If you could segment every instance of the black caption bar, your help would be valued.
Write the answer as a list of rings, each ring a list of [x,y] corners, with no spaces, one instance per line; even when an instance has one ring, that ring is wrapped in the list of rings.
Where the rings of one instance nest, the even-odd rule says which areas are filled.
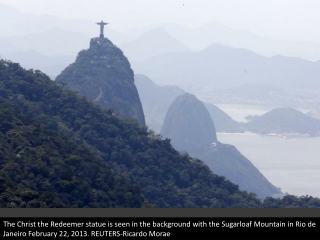
[[[2,225],[0,239],[89,239],[161,239],[247,239],[320,239],[320,218],[1,218]]]

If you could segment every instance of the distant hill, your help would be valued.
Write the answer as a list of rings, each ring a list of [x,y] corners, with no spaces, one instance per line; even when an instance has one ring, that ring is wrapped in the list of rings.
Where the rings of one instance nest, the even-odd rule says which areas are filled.
[[[45,55],[39,52],[32,50],[28,50],[30,51],[26,51],[16,52],[11,54],[7,54],[6,57],[11,60],[14,61],[18,62],[25,65],[29,65],[25,68],[28,68],[32,66],[35,66],[32,68],[40,68],[43,66],[50,66],[63,63],[68,64],[69,64],[74,60],[72,57],[65,55],[57,56],[53,56]]]
[[[16,53],[22,50],[18,48],[18,47],[11,43],[9,41],[2,38],[0,38],[0,53],[1,58],[5,58],[5,55],[8,54]]]
[[[206,96],[208,93],[217,89],[224,89],[239,86],[245,84],[267,84],[288,90],[314,89],[312,90],[320,89],[320,84],[318,80],[320,76],[320,62],[315,62],[307,61],[302,59],[277,56],[269,58],[261,56],[253,52],[243,49],[237,49],[220,45],[213,45],[202,51],[198,52],[184,52],[168,53],[140,62],[132,62],[132,66],[135,72],[140,74],[144,74],[151,78],[155,83],[164,85],[168,84],[172,85],[176,85],[193,94],[200,96]]]
[[[285,41],[273,39],[266,37],[260,36],[252,32],[244,30],[237,30],[217,22],[212,22],[196,28],[185,28],[175,24],[164,24],[159,26],[162,27],[172,36],[187,46],[194,51],[200,51],[207,47],[213,43],[218,43],[230,46],[236,48],[242,48],[250,50],[264,56],[271,57],[275,55],[282,55],[290,57],[296,57],[314,61],[320,60],[320,45],[312,42],[294,41]]]
[[[185,93],[186,92],[178,87],[166,85],[164,86],[159,86],[150,80],[147,76],[139,74],[135,74],[135,84],[139,93],[145,116],[146,123],[148,127],[158,133],[160,133],[161,128],[166,114],[169,107],[176,97]]]
[[[56,76],[60,74],[62,70],[66,68],[70,63],[74,61],[75,58],[74,58],[70,56],[51,56],[42,54],[36,51],[31,50],[29,51],[25,51],[17,52],[9,54],[5,54],[4,53],[3,58],[16,62],[19,62],[21,66],[25,68],[39,70],[49,75],[54,75]]]
[[[141,74],[135,74],[135,81],[143,107],[147,125],[156,132],[160,132],[161,128],[167,112],[170,106],[175,99],[186,92],[180,88],[176,86],[165,85],[163,86],[156,85],[153,81],[146,76]],[[234,120],[228,115],[215,105],[208,103],[204,103],[214,123],[217,132],[239,132],[239,123]]]
[[[44,15],[34,15],[21,12],[15,8],[4,4],[0,4],[0,58],[18,62],[27,68],[40,69],[47,74],[53,77],[58,75],[61,71],[75,59],[79,50],[85,48],[90,40],[90,36],[98,36],[99,32],[99,26],[94,22],[83,20],[77,20],[65,19],[54,16]],[[114,30],[108,26],[104,34],[116,44],[118,44],[132,40],[132,38]],[[47,55],[39,62],[40,58],[34,52],[41,55]],[[57,63],[51,64],[53,59],[60,59],[61,61]],[[67,63],[64,61],[65,57],[73,59]],[[32,64],[26,63],[25,58],[33,62]]]
[[[145,33],[141,36],[133,41],[121,44],[119,46],[127,57],[128,57],[129,61],[138,61],[145,60],[149,58],[169,52],[175,52],[188,51],[188,48],[184,45],[169,35],[164,29],[160,28],[155,28]]]
[[[213,104],[208,103],[204,103],[207,109],[210,114],[212,120],[213,120],[217,132],[239,132],[239,126],[240,128],[239,122],[238,122],[234,120],[227,114],[219,108]]]
[[[87,45],[88,41],[90,41],[90,38],[84,34],[80,33],[57,28],[53,28],[45,31],[44,32],[29,34],[22,37],[19,36],[6,38],[6,40],[18,47],[23,51],[36,51],[42,54],[49,55],[57,56],[62,55],[62,56],[69,55],[75,57],[79,49],[84,49]]]
[[[92,38],[90,42],[90,49],[80,51],[75,62],[62,71],[62,73],[56,77],[55,81],[64,84],[65,88],[77,91],[83,95],[96,102],[107,109],[111,108],[118,114],[123,117],[131,117],[136,119],[139,123],[144,125],[145,123],[144,115],[138,92],[134,83],[134,75],[129,62],[120,49],[115,46],[111,41],[106,38]]]
[[[248,131],[263,134],[303,134],[311,136],[319,136],[320,132],[320,120],[311,117],[295,109],[291,108],[278,108],[270,111],[258,117],[253,118],[252,120],[247,123],[243,124],[243,128]]]
[[[0,4],[0,29],[2,29],[0,33],[0,37],[6,38],[17,37],[16,39],[20,39],[20,42],[17,40],[18,44],[24,44],[23,39],[27,36],[35,36],[44,37],[43,42],[46,38],[46,36],[43,36],[42,33],[50,31],[53,29],[59,29],[66,32],[77,33],[85,35],[89,38],[89,36],[98,36],[99,32],[99,27],[93,22],[86,20],[81,20],[65,19],[54,16],[46,15],[34,15],[26,13],[21,12],[15,8],[11,6]],[[105,31],[105,35],[112,41],[116,44],[120,44],[124,42],[131,41],[132,38],[124,34],[114,30],[108,24],[108,27]],[[74,41],[77,42],[76,35],[74,35]],[[57,41],[56,44],[58,44],[61,42]],[[61,35],[60,37],[65,38]],[[42,39],[38,39],[39,41]]]
[[[171,139],[173,147],[179,151],[186,151],[191,156],[199,159],[205,162],[210,168],[214,172],[219,175],[225,176],[226,178],[239,185],[240,189],[256,193],[261,199],[272,195],[281,193],[278,189],[269,182],[250,161],[243,156],[235,147],[218,142],[214,124],[209,113],[204,104],[191,94],[185,94],[177,97],[170,107],[165,118],[161,131],[161,135],[165,138]]]
[[[216,132],[223,132],[236,133],[248,131],[261,134],[289,134],[310,135],[312,136],[317,135],[318,129],[318,123],[317,118],[319,114],[315,111],[305,114],[292,108],[281,108],[275,109],[261,116],[247,116],[248,123],[236,121],[218,107],[211,103],[203,102],[210,115],[215,127]],[[185,91],[178,87],[168,85],[160,86],[151,81],[147,76],[139,74],[135,74],[135,81],[141,100],[146,118],[147,125],[156,132],[160,132],[162,126],[169,107],[177,97],[186,93]],[[260,96],[271,94],[269,96],[276,96],[276,94],[281,92],[281,89],[268,85],[244,85],[239,87],[234,87],[233,89],[229,89],[230,92],[235,94],[238,89],[240,95],[246,91],[252,96],[260,94]],[[250,93],[254,88],[256,92]],[[312,119],[311,117],[315,118],[316,120]]]

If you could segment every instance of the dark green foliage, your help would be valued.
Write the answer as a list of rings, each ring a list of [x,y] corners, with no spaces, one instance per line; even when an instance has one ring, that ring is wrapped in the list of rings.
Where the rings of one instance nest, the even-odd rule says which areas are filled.
[[[1,91],[7,93],[6,98],[0,97],[0,207],[128,207],[141,207],[142,199],[140,188],[127,182],[123,176],[113,173],[111,168],[83,142],[68,138],[61,133],[58,125],[62,121],[57,121],[42,112],[47,109],[55,107],[53,103],[50,107],[47,101],[43,102],[40,100],[62,97],[60,88],[55,86],[49,79],[40,72],[24,71],[16,64],[1,61],[0,66]],[[74,121],[72,114],[67,108],[64,112],[69,113],[69,122]]]
[[[64,90],[39,71],[25,70],[15,63],[0,61],[0,199],[1,207],[193,207],[260,207],[261,203],[254,194],[240,191],[236,185],[213,173],[200,161],[179,153],[171,147],[170,140],[161,140],[160,136],[139,125],[135,120],[117,118],[110,110],[106,110],[73,92]]]
[[[320,200],[319,198],[315,198],[311,196],[305,195],[307,196],[302,196],[298,197],[290,195],[285,195],[282,199],[276,198],[266,198],[263,203],[262,206],[264,208],[320,208]]]

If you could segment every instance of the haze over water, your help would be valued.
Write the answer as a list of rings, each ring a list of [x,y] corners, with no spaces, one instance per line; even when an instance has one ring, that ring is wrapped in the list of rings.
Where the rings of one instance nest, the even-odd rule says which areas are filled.
[[[320,173],[319,175],[320,167],[319,163],[320,149],[320,137],[314,138],[306,138],[302,137],[294,138],[286,138],[278,136],[264,136],[256,134],[238,134],[218,133],[217,135],[220,142],[233,145],[256,166],[269,181],[277,187],[281,188],[282,192],[300,196],[303,195],[310,195],[316,197],[320,197]],[[259,107],[254,108],[253,106],[249,107],[239,108],[242,106],[227,105],[219,105],[220,108],[228,113],[232,117],[237,120],[245,119],[243,118],[250,114],[260,114],[264,111]]]

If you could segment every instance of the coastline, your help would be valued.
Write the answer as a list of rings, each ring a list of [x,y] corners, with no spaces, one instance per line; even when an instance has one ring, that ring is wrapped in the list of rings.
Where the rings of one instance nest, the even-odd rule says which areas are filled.
[[[245,132],[217,132],[217,135],[237,135],[254,136],[271,137],[289,138],[319,138],[320,136],[320,135],[318,135],[314,136],[309,134],[291,133],[285,133],[281,134],[277,133],[272,133],[264,134],[252,132],[247,131]]]

